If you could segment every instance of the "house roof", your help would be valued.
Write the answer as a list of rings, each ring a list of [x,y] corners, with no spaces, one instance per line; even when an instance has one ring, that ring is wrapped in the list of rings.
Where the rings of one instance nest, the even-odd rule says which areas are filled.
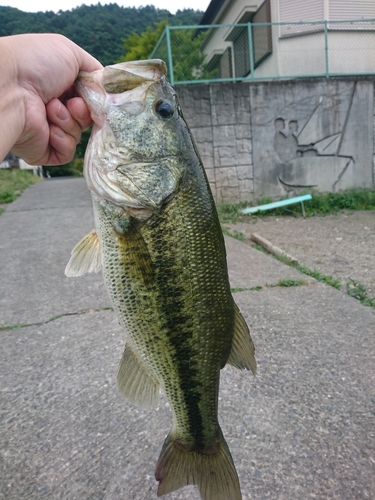
[[[207,9],[203,15],[199,23],[201,25],[203,25],[212,24],[216,17],[219,11],[225,2],[227,0],[211,0],[210,4],[209,4]]]

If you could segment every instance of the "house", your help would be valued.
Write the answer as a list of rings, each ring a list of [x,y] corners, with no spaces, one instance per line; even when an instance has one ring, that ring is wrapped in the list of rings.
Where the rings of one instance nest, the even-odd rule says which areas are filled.
[[[0,164],[0,168],[10,169],[32,170],[34,175],[37,175],[43,178],[43,170],[42,166],[29,165],[22,159],[14,155],[13,153],[9,152],[4,159]]]
[[[352,188],[373,188],[375,184],[374,144],[375,36],[375,0],[212,0],[197,27],[167,27],[151,56],[167,60],[171,84],[178,85],[178,94],[188,123],[203,161],[216,202],[223,203],[256,200],[262,197],[282,198],[316,190],[322,192],[337,192]],[[184,58],[179,30],[187,30],[193,40],[198,41],[205,58],[198,57],[191,64],[191,74],[180,78],[174,70]]]
[[[321,76],[349,74],[373,74],[375,70],[375,0],[212,0],[200,22],[200,26],[227,25],[220,27],[212,27],[202,48],[207,57],[208,68],[217,69],[217,78],[256,79],[291,78],[298,76]]]
[[[19,158],[14,155],[10,152],[9,152],[4,159],[0,164],[0,168],[19,168]]]

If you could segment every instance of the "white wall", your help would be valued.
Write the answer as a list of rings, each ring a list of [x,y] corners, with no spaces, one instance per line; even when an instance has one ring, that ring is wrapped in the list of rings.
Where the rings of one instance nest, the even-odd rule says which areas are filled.
[[[279,26],[272,26],[272,54],[256,68],[254,74],[255,78],[269,78],[308,75],[325,75],[326,69],[325,36],[321,26],[316,25],[317,32],[306,32],[299,35],[285,36],[286,29]],[[364,74],[375,73],[375,24],[370,25],[362,24],[356,31],[354,26],[347,30],[336,30],[337,25],[333,23],[329,25],[328,38],[328,68],[330,73],[343,74]],[[255,12],[263,2],[256,0],[252,2],[237,0],[225,3],[215,22],[220,23],[238,23],[242,18],[245,11]],[[215,54],[223,53],[228,47],[234,48],[232,42],[226,40],[233,28],[226,27],[212,30],[211,36],[204,48],[208,61]],[[271,0],[271,21],[276,22],[280,20],[279,5],[278,0]],[[300,29],[311,30],[311,27],[303,27]],[[365,25],[369,27],[369,31],[364,30]]]

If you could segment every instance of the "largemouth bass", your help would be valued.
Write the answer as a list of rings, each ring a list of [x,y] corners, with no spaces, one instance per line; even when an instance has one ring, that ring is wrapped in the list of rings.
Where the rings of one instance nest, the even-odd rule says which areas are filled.
[[[232,458],[218,422],[218,399],[220,370],[227,362],[241,369],[250,369],[255,373],[254,347],[247,326],[232,297],[228,277],[224,240],[214,203],[202,163],[180,107],[176,94],[167,81],[165,64],[159,60],[120,63],[92,73],[81,73],[77,81],[77,89],[91,110],[94,124],[84,163],[84,175],[92,195],[96,228],[76,245],[66,269],[67,276],[77,276],[102,269],[104,280],[120,323],[127,329],[128,338],[118,372],[118,386],[121,393],[131,402],[144,406],[156,406],[160,388],[164,391],[172,409],[173,426],[163,445],[154,475],[159,483],[157,495],[161,496],[189,484],[197,485],[203,500],[241,500],[241,494],[238,478]]]

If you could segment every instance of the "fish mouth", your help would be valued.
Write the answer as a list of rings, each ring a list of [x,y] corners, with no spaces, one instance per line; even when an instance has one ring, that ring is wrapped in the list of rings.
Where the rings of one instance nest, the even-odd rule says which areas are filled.
[[[144,157],[127,147],[127,153],[122,157],[122,152],[116,151],[116,142],[108,139],[113,134],[108,124],[108,109],[122,108],[129,115],[137,116],[143,112],[147,104],[147,94],[151,86],[163,81],[168,70],[163,60],[149,60],[147,61],[124,62],[90,73],[80,72],[76,84],[78,92],[89,107],[95,125],[91,135],[91,139],[88,155],[86,151],[84,174],[89,189],[98,196],[126,209],[150,211],[155,214],[160,213],[163,203],[173,195],[179,183],[181,172],[176,166],[178,162],[177,156],[171,155],[162,158],[154,157]]]
[[[92,115],[93,121],[101,127],[104,121],[100,111],[106,102],[120,105],[128,100],[130,91],[140,94],[138,100],[150,86],[159,81],[167,74],[167,68],[165,62],[159,59],[154,60],[126,62],[108,66],[100,70],[92,72],[80,72],[76,80],[75,85],[79,95],[83,98],[90,110]],[[133,92],[131,100],[135,100]]]
[[[119,93],[134,89],[144,81],[159,81],[161,77],[166,75],[167,69],[165,62],[159,59],[146,60],[125,62],[118,63],[114,65],[110,65],[98,70],[91,72],[80,71],[77,79],[77,83],[81,89],[84,84],[90,84],[94,79],[97,84],[99,79],[107,93]]]
[[[107,93],[120,93],[132,90],[147,81],[160,81],[161,77],[167,74],[167,68],[165,62],[158,59],[153,60],[126,62],[108,66],[103,71],[102,84]]]

